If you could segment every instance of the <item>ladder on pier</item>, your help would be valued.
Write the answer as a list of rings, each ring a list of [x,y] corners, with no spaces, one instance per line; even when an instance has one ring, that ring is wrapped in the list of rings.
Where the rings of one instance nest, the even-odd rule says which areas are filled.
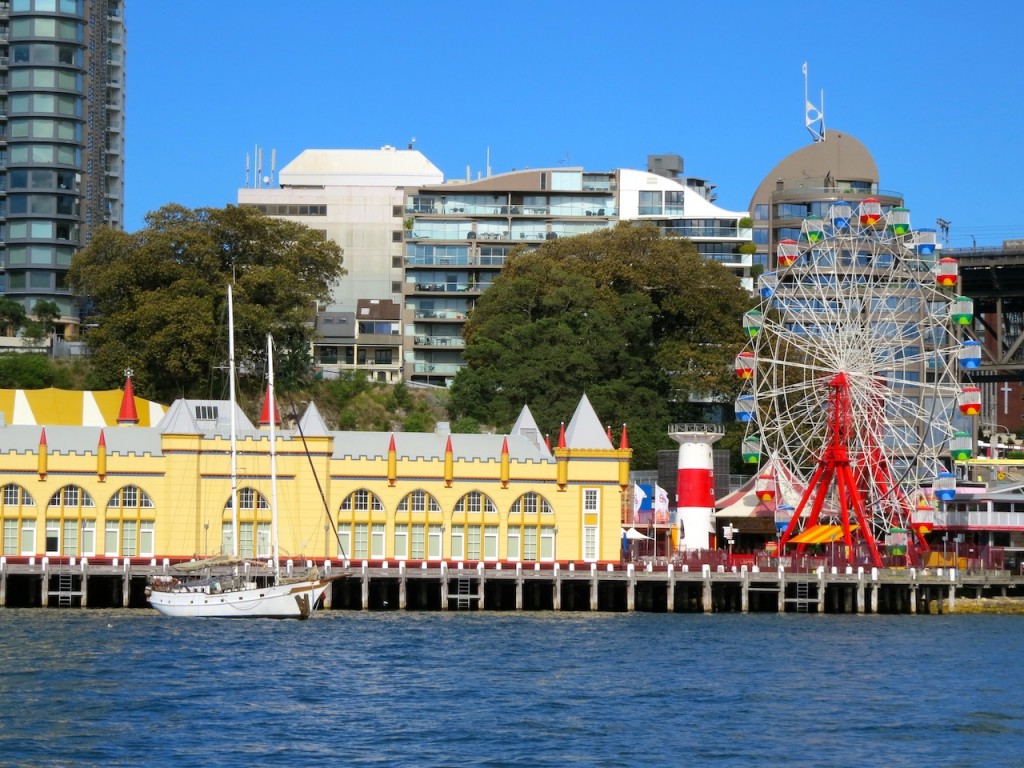
[[[457,590],[456,597],[458,610],[466,610],[470,609],[473,596],[471,592],[471,580],[466,578],[459,578],[457,581]]]
[[[58,572],[58,587],[57,591],[58,605],[62,607],[70,607],[73,601],[73,597],[77,594],[74,589],[74,577],[72,573],[69,569],[63,569]]]
[[[796,606],[797,612],[806,613],[808,611],[810,600],[810,586],[808,581],[804,580],[796,581]]]

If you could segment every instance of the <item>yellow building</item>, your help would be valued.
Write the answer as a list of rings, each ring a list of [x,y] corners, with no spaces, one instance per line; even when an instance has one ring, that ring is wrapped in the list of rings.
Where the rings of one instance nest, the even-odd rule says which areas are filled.
[[[550,450],[527,407],[508,435],[476,435],[329,431],[314,404],[309,406],[297,425],[276,432],[276,497],[282,558],[364,561],[603,562],[619,560],[621,495],[628,483],[629,449],[615,449],[585,395],[555,448]],[[141,426],[133,403],[122,405],[118,425],[4,422],[0,429],[0,516],[3,522],[2,555],[8,558],[37,557],[174,561],[233,550],[231,410],[235,412],[239,555],[246,557],[270,557],[272,493],[269,426],[254,427],[237,406],[227,401],[179,400],[152,426]]]

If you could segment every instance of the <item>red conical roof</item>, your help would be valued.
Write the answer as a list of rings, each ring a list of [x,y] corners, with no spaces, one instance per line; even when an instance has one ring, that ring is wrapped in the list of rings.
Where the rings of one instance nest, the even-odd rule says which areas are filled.
[[[119,424],[137,424],[139,420],[135,403],[132,381],[130,371],[126,371],[126,380],[119,412],[117,420]]]
[[[627,433],[626,424],[623,424],[622,429],[619,448],[621,450],[629,449],[629,445]]]
[[[264,399],[259,422],[259,426],[268,426],[270,423],[270,408],[271,400],[269,386]],[[280,413],[275,401],[273,404],[273,416],[275,425],[281,425],[281,420]]]
[[[565,431],[565,425],[563,421],[560,426],[560,430],[557,447],[562,449],[566,448]]]

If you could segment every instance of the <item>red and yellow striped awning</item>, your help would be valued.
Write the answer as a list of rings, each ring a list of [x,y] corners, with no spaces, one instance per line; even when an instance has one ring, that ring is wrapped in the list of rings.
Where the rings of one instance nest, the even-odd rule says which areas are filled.
[[[843,526],[839,525],[815,525],[806,529],[797,535],[789,539],[788,543],[793,544],[820,544],[829,543],[843,539]],[[856,530],[858,526],[851,526],[850,531]]]

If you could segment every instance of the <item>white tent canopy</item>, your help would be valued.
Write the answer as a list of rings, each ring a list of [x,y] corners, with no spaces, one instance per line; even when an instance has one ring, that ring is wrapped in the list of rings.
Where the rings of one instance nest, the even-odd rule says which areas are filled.
[[[642,533],[632,526],[628,529],[623,529],[626,539],[633,541],[645,540],[647,541],[652,540],[652,538]]]

